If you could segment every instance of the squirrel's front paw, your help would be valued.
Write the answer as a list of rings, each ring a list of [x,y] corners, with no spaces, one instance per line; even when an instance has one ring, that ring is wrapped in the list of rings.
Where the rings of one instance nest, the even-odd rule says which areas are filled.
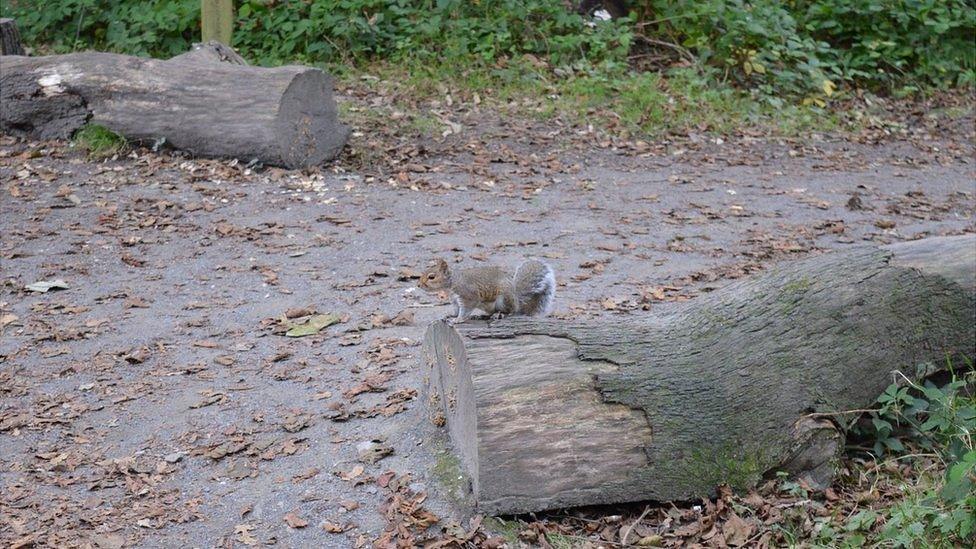
[[[499,320],[505,317],[506,315],[505,313],[501,312],[496,312],[488,317],[492,320]]]

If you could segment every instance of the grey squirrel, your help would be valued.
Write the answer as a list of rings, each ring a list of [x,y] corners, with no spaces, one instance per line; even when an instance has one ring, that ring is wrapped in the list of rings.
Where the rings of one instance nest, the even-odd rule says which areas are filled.
[[[469,318],[476,308],[495,318],[511,314],[534,315],[546,315],[551,311],[556,287],[554,271],[548,264],[537,260],[528,260],[521,263],[513,274],[501,267],[489,266],[457,270],[451,269],[446,261],[438,259],[434,265],[422,274],[419,286],[427,291],[450,290],[456,308],[455,317],[450,323],[461,323]]]

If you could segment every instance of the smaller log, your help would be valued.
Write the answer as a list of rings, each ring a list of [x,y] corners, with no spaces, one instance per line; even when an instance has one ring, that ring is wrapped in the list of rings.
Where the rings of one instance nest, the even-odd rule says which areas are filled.
[[[136,143],[163,143],[200,156],[236,158],[291,168],[308,168],[333,159],[344,146],[350,129],[337,120],[337,109],[329,76],[319,69],[303,66],[251,67],[229,47],[216,43],[197,44],[192,51],[167,60],[148,59],[110,53],[88,52],[42,57],[4,56],[0,65],[0,132],[38,139],[64,139],[87,123],[102,125]]]
[[[26,55],[21,39],[19,31],[14,20],[10,18],[0,18],[0,55]]]

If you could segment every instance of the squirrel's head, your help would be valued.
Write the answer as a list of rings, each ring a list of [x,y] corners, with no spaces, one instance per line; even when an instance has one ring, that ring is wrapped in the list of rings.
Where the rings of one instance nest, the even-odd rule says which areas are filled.
[[[450,273],[448,265],[446,261],[442,259],[438,259],[435,264],[427,269],[421,276],[419,286],[424,289],[434,291],[445,289],[450,287]]]

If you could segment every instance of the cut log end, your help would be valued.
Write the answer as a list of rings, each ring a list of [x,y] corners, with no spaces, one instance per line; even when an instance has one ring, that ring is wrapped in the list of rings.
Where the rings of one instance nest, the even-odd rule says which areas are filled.
[[[275,123],[275,135],[280,147],[280,154],[284,165],[294,168],[303,168],[317,165],[336,157],[345,144],[351,129],[336,122],[338,114],[335,101],[332,95],[332,85],[325,73],[316,69],[311,69],[298,73],[285,90],[281,98]]]

